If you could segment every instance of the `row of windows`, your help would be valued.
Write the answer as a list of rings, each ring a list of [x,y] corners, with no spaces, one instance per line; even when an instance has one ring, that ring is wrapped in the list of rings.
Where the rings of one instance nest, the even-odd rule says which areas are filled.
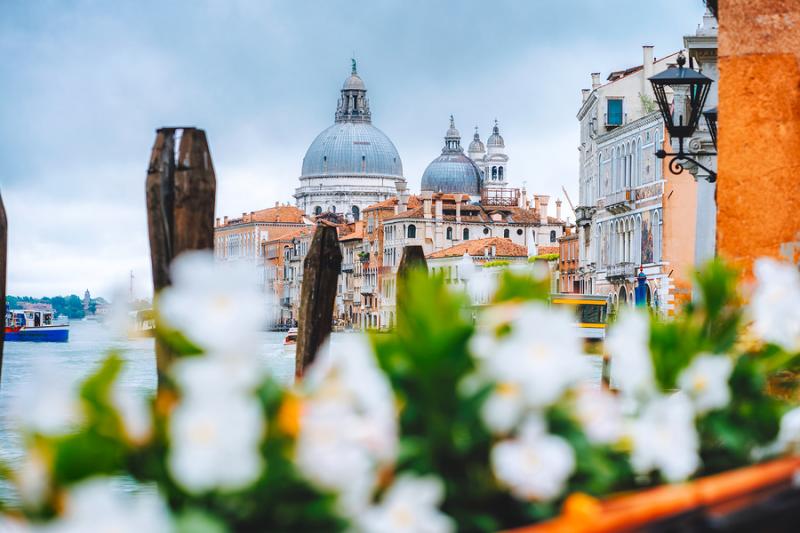
[[[351,207],[351,212],[354,221],[360,221],[360,208],[355,205]],[[314,207],[313,212],[315,216],[320,216],[323,212],[323,207],[318,205]],[[329,212],[336,213],[336,207],[337,206],[333,205],[329,207]]]

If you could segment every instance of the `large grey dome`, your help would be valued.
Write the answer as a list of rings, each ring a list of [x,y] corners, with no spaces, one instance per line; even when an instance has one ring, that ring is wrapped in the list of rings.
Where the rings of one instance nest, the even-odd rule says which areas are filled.
[[[403,176],[401,159],[393,143],[383,132],[368,122],[337,122],[319,134],[309,147],[303,160],[302,177],[333,175],[363,175],[384,176],[399,178]]]
[[[480,195],[482,182],[480,170],[472,160],[464,154],[460,144],[460,136],[454,125],[454,118],[450,116],[450,126],[445,137],[445,146],[442,150],[442,154],[431,162],[423,173],[420,190],[447,193],[463,193],[473,195]]]

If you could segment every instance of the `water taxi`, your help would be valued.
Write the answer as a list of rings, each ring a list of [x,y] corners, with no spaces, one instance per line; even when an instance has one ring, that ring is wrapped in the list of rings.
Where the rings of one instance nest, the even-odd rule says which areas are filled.
[[[286,336],[284,340],[284,345],[295,345],[297,342],[298,328],[292,327],[288,331]]]
[[[53,311],[34,310],[21,309],[6,311],[5,330],[5,341],[57,342],[67,342],[69,337],[69,323],[55,320]]]

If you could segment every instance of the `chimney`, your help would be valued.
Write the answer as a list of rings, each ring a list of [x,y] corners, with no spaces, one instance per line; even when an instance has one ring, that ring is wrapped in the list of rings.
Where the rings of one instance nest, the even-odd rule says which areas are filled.
[[[549,196],[544,195],[540,197],[540,218],[541,224],[547,224],[548,214],[548,208]]]
[[[492,245],[491,248],[491,255],[494,257],[496,257],[496,245]]]
[[[598,72],[593,72],[595,73],[591,73],[592,85],[592,90],[596,89],[601,85],[600,78],[600,73]]]
[[[460,194],[455,194],[454,197],[456,205],[456,224],[460,224],[461,222],[461,203],[462,199]]]
[[[557,199],[555,203],[556,205],[556,218],[561,221],[561,209],[562,201],[559,197],[559,199]]]
[[[653,64],[654,59],[653,54],[653,45],[643,45],[643,66],[642,89],[641,94],[653,98],[654,96],[649,79],[653,74],[654,65]]]
[[[433,193],[430,191],[423,191],[421,194],[423,201],[423,215],[425,219],[430,219],[432,216],[432,199]]]
[[[443,220],[443,201],[440,197],[436,200],[435,207],[435,218],[440,221]]]
[[[223,223],[225,225],[229,224],[228,223],[228,216],[224,216]]]
[[[397,209],[397,213],[403,212],[408,209],[408,198],[409,198],[407,186],[407,182],[403,179],[395,182],[397,193],[398,202],[396,207]]]
[[[590,93],[591,92],[590,89],[584,88],[585,89],[581,89],[582,101],[583,102],[585,102],[588,97],[588,96]]]
[[[278,200],[277,202],[276,200],[275,205],[276,208],[280,206],[280,202]]]
[[[540,209],[540,198],[538,195],[534,195],[534,209],[538,212]]]
[[[215,227],[219,227],[220,225],[220,219],[218,216],[215,220]]]
[[[484,246],[484,257],[488,257],[489,255],[489,248],[488,246]]]

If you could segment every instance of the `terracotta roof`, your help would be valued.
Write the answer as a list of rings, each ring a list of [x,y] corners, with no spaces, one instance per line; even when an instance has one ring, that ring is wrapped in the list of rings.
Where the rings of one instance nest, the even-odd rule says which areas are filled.
[[[555,245],[539,245],[537,248],[537,255],[554,254],[558,254],[560,250],[559,251],[559,246]]]
[[[279,236],[271,239],[267,241],[268,243],[286,241],[288,242],[297,237],[303,236],[311,233],[314,227],[309,225],[302,228],[296,229],[286,232]]]
[[[398,203],[398,198],[395,196],[383,201],[369,206],[364,209],[364,212],[373,210],[394,208]],[[410,195],[408,201],[408,208],[414,208],[421,205],[421,200],[418,196],[414,195]]]
[[[242,217],[229,219],[227,223],[219,227],[223,227],[240,224],[257,222],[264,223],[282,223],[299,224],[304,222],[304,212],[296,207],[292,206],[278,206],[260,210],[249,213],[244,213]]]
[[[340,231],[339,242],[344,241],[359,240],[363,239],[364,233],[364,221],[359,221],[349,225],[348,224],[347,231]]]
[[[495,237],[466,241],[454,246],[430,254],[426,257],[431,259],[463,256],[465,252],[474,257],[483,257],[487,248],[491,250],[494,245],[495,252],[493,257],[527,257],[527,249],[525,246],[513,243],[510,239]]]

